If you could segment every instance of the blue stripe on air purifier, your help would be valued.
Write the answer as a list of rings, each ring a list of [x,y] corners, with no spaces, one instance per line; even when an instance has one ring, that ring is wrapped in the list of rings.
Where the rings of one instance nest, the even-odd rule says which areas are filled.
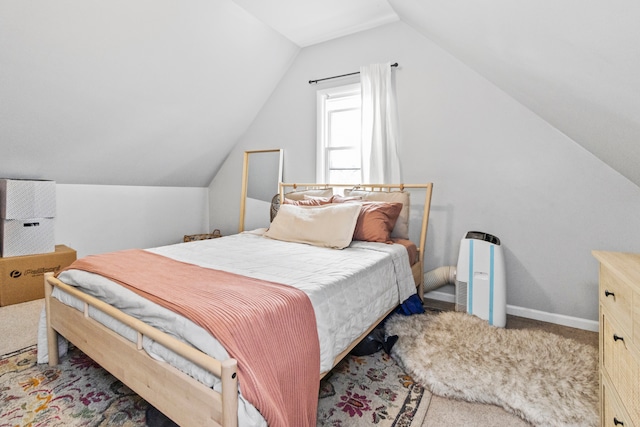
[[[467,297],[468,299],[467,303],[468,313],[473,314],[473,271],[474,249],[474,240],[470,238],[469,243],[469,268],[468,289],[468,293]]]
[[[492,244],[490,247],[490,279],[489,302],[489,324],[493,326],[493,319],[494,287],[494,248],[495,248]]]

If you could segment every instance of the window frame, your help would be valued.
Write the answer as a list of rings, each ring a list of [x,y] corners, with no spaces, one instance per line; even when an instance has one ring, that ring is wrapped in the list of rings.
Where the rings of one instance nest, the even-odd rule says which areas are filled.
[[[345,85],[326,89],[321,89],[317,91],[317,138],[316,145],[317,149],[316,160],[316,182],[321,183],[326,183],[329,176],[329,152],[357,148],[361,150],[361,141],[355,146],[343,146],[331,147],[327,142],[329,126],[330,126],[329,113],[337,110],[328,110],[326,101],[331,98],[332,99],[343,97],[361,96],[361,87],[359,83]],[[359,170],[362,169],[361,161]]]

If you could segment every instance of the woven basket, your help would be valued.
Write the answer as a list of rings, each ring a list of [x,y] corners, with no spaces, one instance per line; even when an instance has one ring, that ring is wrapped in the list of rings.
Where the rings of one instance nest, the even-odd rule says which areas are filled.
[[[208,234],[204,234],[186,235],[184,237],[184,242],[190,242],[194,241],[212,239],[222,237],[221,233],[219,229],[215,229],[212,233]]]

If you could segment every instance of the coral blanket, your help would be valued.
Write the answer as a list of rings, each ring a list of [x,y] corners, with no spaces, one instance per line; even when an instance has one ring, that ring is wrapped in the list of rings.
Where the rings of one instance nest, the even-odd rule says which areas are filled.
[[[182,315],[207,330],[222,343],[230,355],[238,361],[239,381],[243,396],[259,410],[271,427],[286,426],[315,426],[319,388],[320,352],[314,310],[307,295],[296,288],[185,263],[142,250],[127,250],[98,255],[87,256],[74,262],[68,269],[78,269],[98,274],[115,281],[150,300]]]

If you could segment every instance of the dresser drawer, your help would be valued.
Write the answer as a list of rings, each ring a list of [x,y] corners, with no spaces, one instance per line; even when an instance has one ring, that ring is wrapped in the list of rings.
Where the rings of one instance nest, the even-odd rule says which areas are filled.
[[[619,404],[616,400],[612,391],[613,390],[606,379],[602,382],[601,389],[602,406],[601,421],[601,427],[635,427],[631,422],[630,416],[623,410],[621,408]]]
[[[631,325],[632,319],[632,311],[633,293],[632,289],[607,268],[601,267],[600,271],[599,290],[600,294],[599,298],[600,302],[609,312],[614,314],[618,323],[625,325]]]
[[[618,326],[618,322],[612,320],[611,315],[607,310],[602,310],[602,337],[602,358],[601,362],[606,375],[614,383],[620,401],[629,412],[632,421],[637,425],[640,421],[640,387],[640,363],[631,351],[631,336]]]

